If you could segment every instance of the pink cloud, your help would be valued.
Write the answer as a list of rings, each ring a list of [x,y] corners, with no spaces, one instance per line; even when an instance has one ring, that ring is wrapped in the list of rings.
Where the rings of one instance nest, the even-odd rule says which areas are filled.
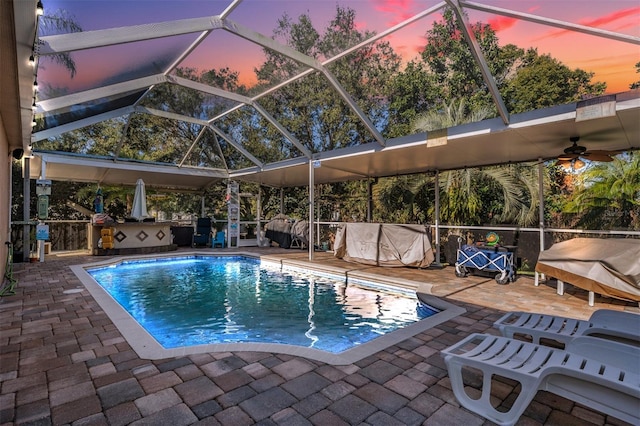
[[[596,28],[606,25],[628,17],[632,17],[636,18],[640,13],[640,7],[633,7],[635,8],[622,9],[594,19],[583,19],[579,21],[579,24]],[[556,30],[547,33],[536,40],[553,37],[556,37],[573,32],[569,30]]]
[[[389,25],[394,25],[404,21],[415,15],[415,4],[414,0],[372,0],[374,6],[374,10],[389,15],[390,18]]]
[[[637,18],[640,13],[640,7],[635,7],[633,8],[625,9],[617,11],[605,16],[591,20],[584,20],[579,23],[590,26],[595,27],[599,27],[605,24],[619,20],[625,18],[629,16]]]
[[[519,21],[515,18],[501,16],[497,16],[497,17],[489,19],[488,23],[494,31],[498,32],[512,27]]]
[[[354,21],[355,28],[360,31],[366,30],[367,26],[366,22],[364,21],[356,21],[355,23]]]

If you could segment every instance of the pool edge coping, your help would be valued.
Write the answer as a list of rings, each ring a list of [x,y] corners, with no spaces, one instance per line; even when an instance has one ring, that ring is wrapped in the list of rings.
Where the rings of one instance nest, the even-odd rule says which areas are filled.
[[[285,344],[245,342],[208,344],[166,349],[125,310],[103,287],[99,285],[87,271],[87,269],[106,266],[128,260],[198,256],[212,257],[231,256],[243,256],[260,259],[262,257],[254,253],[235,251],[221,253],[193,251],[173,255],[166,253],[130,256],[116,256],[105,260],[69,266],[72,271],[95,300],[140,358],[152,360],[156,360],[198,354],[242,351],[285,354],[303,357],[333,365],[348,365],[374,354],[464,313],[466,309],[448,302],[436,296],[416,290],[416,295],[420,301],[440,310],[441,312],[337,354],[318,349]],[[344,271],[336,275],[343,274],[347,281],[349,273]],[[313,263],[305,268],[314,271]],[[317,270],[326,273],[326,267]],[[264,259],[268,262],[273,262],[273,259]],[[283,266],[282,258],[279,263]]]

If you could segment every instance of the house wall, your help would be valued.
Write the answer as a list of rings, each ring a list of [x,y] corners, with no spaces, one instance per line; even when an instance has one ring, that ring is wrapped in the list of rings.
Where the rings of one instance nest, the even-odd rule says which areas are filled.
[[[0,114],[0,272],[1,280],[4,280],[8,247],[5,242],[10,241],[10,191],[11,163],[12,159],[8,140],[6,134],[4,122]]]

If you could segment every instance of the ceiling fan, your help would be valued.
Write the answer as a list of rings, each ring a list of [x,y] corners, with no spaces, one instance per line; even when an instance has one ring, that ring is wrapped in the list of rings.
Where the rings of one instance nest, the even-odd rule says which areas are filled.
[[[558,164],[564,166],[579,162],[581,158],[591,161],[602,162],[609,162],[613,161],[612,156],[617,155],[621,151],[597,150],[588,151],[586,147],[578,145],[580,138],[579,136],[569,137],[572,144],[572,146],[565,148],[564,153],[558,156]]]

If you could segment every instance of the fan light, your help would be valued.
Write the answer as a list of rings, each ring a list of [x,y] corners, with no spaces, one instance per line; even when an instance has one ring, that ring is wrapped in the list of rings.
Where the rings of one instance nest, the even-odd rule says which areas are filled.
[[[578,158],[567,161],[563,161],[559,164],[565,171],[578,170],[579,170],[586,166],[587,165],[583,161]]]

